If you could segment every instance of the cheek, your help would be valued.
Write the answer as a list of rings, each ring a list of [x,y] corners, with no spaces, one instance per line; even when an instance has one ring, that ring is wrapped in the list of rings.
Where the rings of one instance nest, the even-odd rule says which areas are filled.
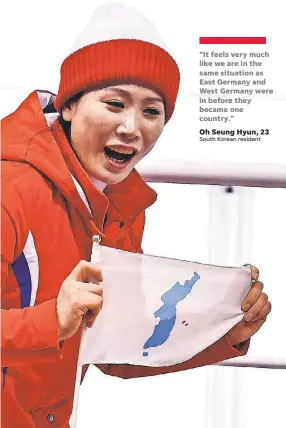
[[[86,116],[75,124],[74,136],[74,140],[78,146],[80,146],[81,150],[88,151],[93,151],[100,148],[105,145],[106,140],[111,131],[110,121],[104,120],[104,118],[97,118]]]
[[[145,137],[146,135],[145,142],[145,149],[149,151],[153,147],[160,136],[163,130],[163,123],[162,125],[161,122],[158,124],[154,124],[153,126],[149,126],[146,130]]]

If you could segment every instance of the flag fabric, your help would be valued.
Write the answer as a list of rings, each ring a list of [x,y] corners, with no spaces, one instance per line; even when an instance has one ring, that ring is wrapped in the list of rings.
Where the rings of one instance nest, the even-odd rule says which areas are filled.
[[[243,318],[241,305],[251,286],[251,272],[249,266],[237,267],[228,267],[203,264],[180,260],[128,252],[108,247],[100,246],[100,264],[103,275],[103,307],[92,328],[83,329],[78,364],[83,365],[88,363],[127,364],[159,367],[177,364],[188,360],[218,340]]]

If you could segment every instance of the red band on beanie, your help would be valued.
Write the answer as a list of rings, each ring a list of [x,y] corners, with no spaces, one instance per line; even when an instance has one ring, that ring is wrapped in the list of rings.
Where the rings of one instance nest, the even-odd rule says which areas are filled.
[[[148,42],[132,39],[119,39],[95,43],[84,47],[76,51],[64,60],[61,69],[61,81],[57,97],[54,104],[59,113],[65,102],[78,93],[89,88],[95,87],[99,85],[111,82],[130,81],[135,81],[145,83],[151,88],[157,89],[164,98],[166,111],[166,123],[170,118],[174,110],[176,100],[179,86],[180,76],[178,66],[172,57],[164,50],[158,46]]]

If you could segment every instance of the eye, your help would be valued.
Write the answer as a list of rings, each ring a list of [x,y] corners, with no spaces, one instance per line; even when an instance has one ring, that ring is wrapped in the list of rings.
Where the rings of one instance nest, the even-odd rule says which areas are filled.
[[[149,113],[147,114],[156,115],[160,115],[160,111],[154,108],[149,108],[147,109],[146,109],[143,111]]]
[[[122,102],[116,101],[105,101],[105,103],[114,107],[119,108],[124,108],[124,104]]]

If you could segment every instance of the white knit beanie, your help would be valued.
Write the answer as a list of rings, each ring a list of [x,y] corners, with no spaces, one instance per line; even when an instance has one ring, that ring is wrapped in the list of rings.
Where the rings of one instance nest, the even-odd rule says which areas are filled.
[[[54,104],[56,109],[60,111],[65,102],[79,92],[98,85],[124,82],[126,83],[134,81],[144,83],[160,92],[164,99],[166,110],[166,123],[170,118],[174,109],[180,81],[179,69],[175,61],[169,53],[165,43],[158,33],[154,24],[135,8],[116,2],[106,4],[95,10],[86,28],[80,33],[72,47],[69,55],[64,61],[61,67],[61,79],[58,94]]]

